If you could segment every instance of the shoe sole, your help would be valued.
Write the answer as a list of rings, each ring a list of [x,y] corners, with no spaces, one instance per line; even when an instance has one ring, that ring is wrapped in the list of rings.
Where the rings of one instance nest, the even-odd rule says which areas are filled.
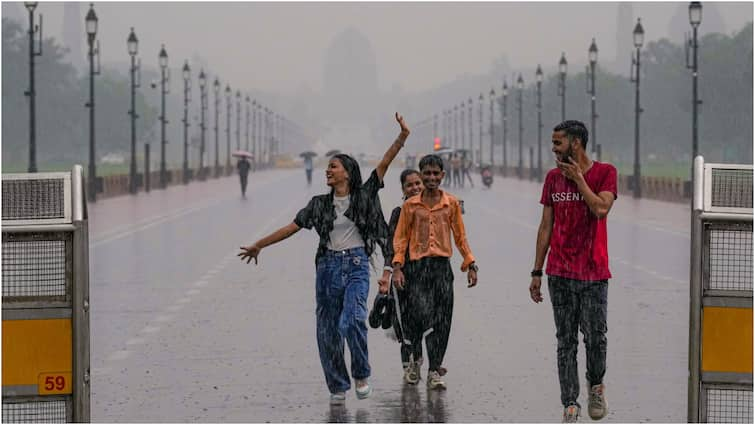
[[[589,414],[589,417],[593,420],[598,421],[596,420],[600,420],[606,417],[608,413],[607,409],[605,409],[602,415],[593,416],[592,414]]]

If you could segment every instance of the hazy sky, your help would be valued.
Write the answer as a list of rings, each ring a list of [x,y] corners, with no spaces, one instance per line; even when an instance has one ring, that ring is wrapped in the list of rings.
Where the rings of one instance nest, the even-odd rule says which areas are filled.
[[[286,2],[264,3],[236,2],[96,2],[95,7],[98,17],[103,61],[127,61],[126,38],[132,25],[140,41],[139,53],[143,63],[156,66],[160,44],[165,43],[171,65],[176,67],[196,54],[203,58],[234,86],[263,88],[290,93],[306,86],[318,91],[322,88],[323,53],[336,34],[350,27],[358,28],[372,43],[378,65],[378,83],[383,90],[397,84],[407,91],[423,90],[452,80],[461,74],[489,72],[495,59],[506,55],[511,66],[555,67],[562,51],[566,52],[572,70],[582,69],[587,59],[587,49],[593,36],[597,39],[601,60],[610,61],[615,58],[617,2],[436,3],[300,3]],[[632,3],[634,15],[641,17],[648,41],[668,36],[669,23],[680,3]],[[753,18],[753,2],[715,3],[728,32],[737,30]],[[63,3],[41,3],[37,9],[44,14],[45,34],[59,37],[62,27]],[[88,3],[81,3],[82,28]],[[620,56],[628,61],[629,52],[622,52]],[[705,30],[705,8],[701,30]],[[681,42],[682,33],[672,37]]]

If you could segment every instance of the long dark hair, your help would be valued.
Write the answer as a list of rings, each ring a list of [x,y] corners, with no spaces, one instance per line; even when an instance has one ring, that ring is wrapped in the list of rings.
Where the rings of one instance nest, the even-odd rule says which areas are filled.
[[[340,153],[333,156],[332,159],[338,159],[348,174],[349,178],[349,187],[350,195],[358,192],[362,185],[362,179],[359,165],[356,160],[347,154]],[[331,188],[331,194],[335,191]]]
[[[420,171],[413,169],[405,169],[400,175],[400,180],[402,192],[403,194],[403,186],[405,183],[408,176],[415,174],[420,175]],[[407,199],[406,196],[403,196],[403,199]]]

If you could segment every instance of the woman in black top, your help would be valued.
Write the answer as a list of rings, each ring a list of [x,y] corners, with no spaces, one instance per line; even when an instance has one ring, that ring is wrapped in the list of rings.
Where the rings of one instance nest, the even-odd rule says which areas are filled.
[[[378,194],[383,185],[383,178],[390,164],[404,144],[410,132],[402,117],[397,112],[395,117],[401,128],[401,132],[363,185],[358,163],[349,155],[339,154],[331,158],[326,171],[327,183],[331,188],[330,194],[314,196],[305,207],[298,212],[293,222],[260,239],[252,245],[243,247],[238,255],[249,263],[253,258],[256,265],[258,255],[263,248],[287,238],[303,228],[315,228],[320,238],[315,260],[317,273],[316,288],[318,349],[332,404],[345,403],[345,393],[350,387],[350,380],[345,366],[343,340],[348,343],[352,361],[351,370],[357,398],[366,398],[372,392],[367,380],[371,373],[368,357],[366,316],[369,281],[369,258],[378,242],[385,244],[388,232]]]

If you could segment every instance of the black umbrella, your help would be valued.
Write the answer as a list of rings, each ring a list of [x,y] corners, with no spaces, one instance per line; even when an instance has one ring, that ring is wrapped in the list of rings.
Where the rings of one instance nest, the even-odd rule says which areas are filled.
[[[312,151],[307,151],[300,153],[300,157],[304,158],[311,157],[309,158],[317,156],[317,153],[316,153]]]
[[[342,152],[338,149],[334,149],[329,151],[324,155],[330,157],[341,153]]]

